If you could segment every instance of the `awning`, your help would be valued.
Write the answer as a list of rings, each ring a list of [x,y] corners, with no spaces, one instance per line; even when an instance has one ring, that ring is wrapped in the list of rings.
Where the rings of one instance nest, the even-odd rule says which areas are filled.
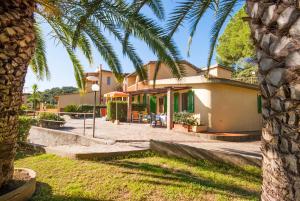
[[[109,98],[117,98],[128,97],[128,94],[123,92],[118,91],[115,91],[111,92],[104,94],[104,97]]]

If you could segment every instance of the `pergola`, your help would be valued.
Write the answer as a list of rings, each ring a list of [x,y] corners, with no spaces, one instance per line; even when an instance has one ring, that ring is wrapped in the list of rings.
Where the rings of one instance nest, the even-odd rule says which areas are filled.
[[[116,99],[117,98],[121,98],[123,101],[124,97],[126,99],[129,95],[126,93],[118,91],[115,91],[111,92],[104,94],[104,98],[105,97],[107,101],[110,100]]]
[[[167,94],[167,129],[171,130],[173,127],[173,114],[174,100],[173,93],[177,91],[189,89],[191,89],[191,87],[187,87],[187,86],[182,87],[178,86],[179,87],[174,87],[170,86],[172,87],[157,88],[147,89],[138,90],[129,92],[127,92],[128,96],[128,106],[127,119],[129,122],[131,118],[132,106],[132,96],[136,95],[145,94]]]

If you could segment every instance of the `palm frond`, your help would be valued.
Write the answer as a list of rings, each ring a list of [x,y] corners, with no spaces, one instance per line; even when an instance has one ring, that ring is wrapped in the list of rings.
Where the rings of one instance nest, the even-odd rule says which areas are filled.
[[[213,1],[211,0],[201,0],[203,1],[198,1],[195,5],[190,11],[187,17],[191,24],[190,37],[189,35],[188,48],[187,54],[189,57],[190,53],[190,49],[192,41],[193,38],[200,20],[201,20],[206,11],[208,10],[213,3]]]
[[[129,10],[131,10],[136,13],[137,13],[146,5],[147,5],[158,19],[163,20],[165,17],[165,12],[162,1],[160,0],[134,0],[129,8]]]
[[[62,44],[65,48],[71,60],[73,65],[74,73],[77,85],[80,90],[83,90],[85,87],[85,83],[83,66],[81,64],[75,53],[74,53],[70,43],[68,40],[68,38],[64,36],[64,32],[59,25],[58,27],[57,24],[61,24],[59,23],[60,19],[59,18],[53,19],[52,17],[51,21],[49,20],[48,22],[51,27]]]
[[[221,29],[226,21],[226,20],[230,15],[232,13],[235,6],[238,1],[239,0],[224,0],[220,2],[220,3],[218,11],[216,13],[216,19],[214,24],[211,30],[211,34],[210,45],[208,60],[207,64],[208,68],[210,66],[213,55],[215,48],[216,43]]]
[[[178,2],[178,5],[170,15],[170,17],[167,24],[167,30],[169,34],[169,35],[171,38],[174,34],[185,21],[189,13],[194,6],[198,0],[188,0],[184,1]]]
[[[39,24],[35,24],[34,29],[35,29],[36,37],[36,45],[35,52],[31,60],[30,65],[31,68],[33,72],[37,77],[37,78],[41,80],[45,78],[50,79],[50,74],[47,62],[45,42],[43,38],[43,34],[41,28],[37,25]]]

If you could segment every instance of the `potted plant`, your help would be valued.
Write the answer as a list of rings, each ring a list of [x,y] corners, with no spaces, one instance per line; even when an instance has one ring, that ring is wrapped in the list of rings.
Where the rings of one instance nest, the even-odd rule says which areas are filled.
[[[199,124],[198,123],[197,121],[196,124],[192,126],[192,132],[198,133],[205,132],[206,132],[208,128],[206,127],[208,126]]]
[[[50,113],[44,112],[39,114],[38,119],[39,124],[41,127],[53,129],[57,129],[61,127],[65,124],[65,119],[54,113]]]
[[[191,113],[183,112],[179,112],[181,113],[175,113],[174,116],[174,130],[184,132],[191,132],[192,130],[192,126],[195,125],[196,125],[196,120]]]

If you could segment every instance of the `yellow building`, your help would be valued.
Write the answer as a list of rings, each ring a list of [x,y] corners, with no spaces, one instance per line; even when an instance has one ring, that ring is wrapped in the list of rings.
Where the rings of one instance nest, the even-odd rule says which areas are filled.
[[[116,78],[112,72],[108,70],[99,69],[95,72],[88,72],[84,74],[86,78],[90,76],[97,77],[98,79],[97,84],[101,83],[100,86],[101,86],[99,92],[97,92],[97,102],[95,103],[99,104],[100,102],[100,97],[99,95],[101,90],[101,99],[102,99],[101,103],[105,103],[105,101],[103,95],[109,92],[115,91],[122,90],[122,84],[119,83]],[[93,83],[93,82],[86,79],[86,93],[83,95],[78,94],[80,93],[67,94],[56,97],[58,101],[58,106],[59,110],[61,110],[68,105],[75,104],[75,105],[88,104],[94,104],[94,91],[93,93],[91,87]]]
[[[123,90],[128,93],[130,102],[142,102],[148,105],[148,112],[158,114],[163,113],[167,113],[167,108],[171,108],[172,112],[178,112],[185,111],[197,114],[202,125],[206,125],[211,132],[233,132],[256,131],[261,130],[261,120],[259,98],[259,91],[257,83],[249,83],[237,81],[232,79],[232,70],[220,65],[216,65],[209,68],[209,78],[206,78],[205,75],[207,70],[198,68],[186,61],[180,61],[184,65],[186,70],[186,76],[179,80],[173,77],[172,74],[165,64],[161,66],[157,76],[156,84],[154,89],[153,83],[153,78],[156,62],[152,61],[145,65],[147,72],[148,80],[140,81],[136,73],[129,74],[124,80],[123,85]],[[168,114],[171,120],[168,127],[172,127],[172,114]],[[169,103],[174,106],[168,106]]]

